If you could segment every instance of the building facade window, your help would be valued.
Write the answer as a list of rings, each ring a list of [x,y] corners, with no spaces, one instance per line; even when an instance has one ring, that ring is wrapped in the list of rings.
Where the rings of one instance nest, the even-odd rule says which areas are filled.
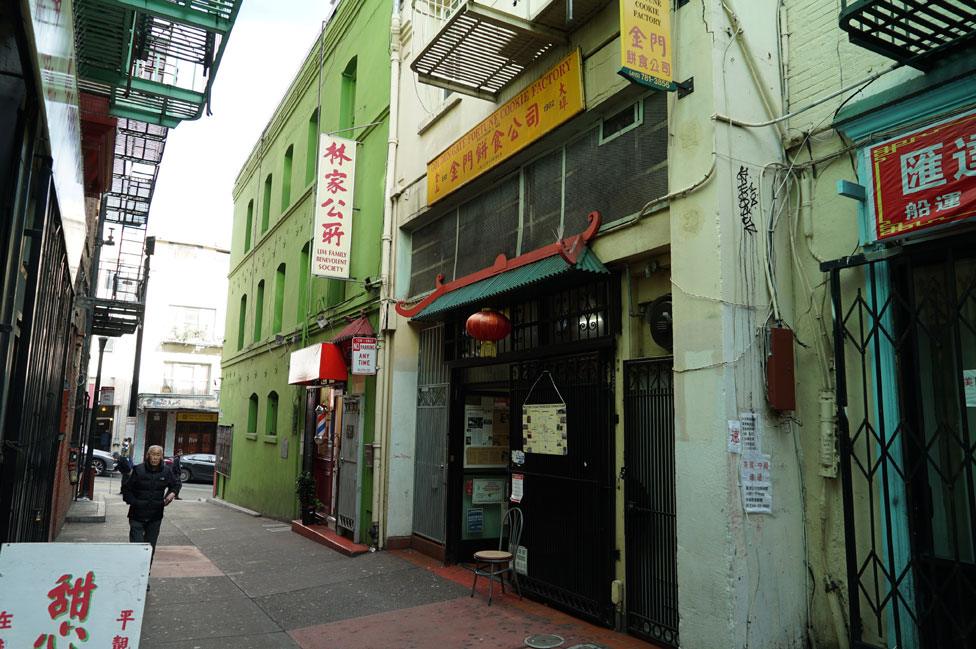
[[[172,320],[171,336],[173,340],[184,342],[209,342],[214,340],[214,331],[216,316],[216,310],[212,308],[170,305]]]
[[[306,150],[305,186],[309,184],[315,179],[316,161],[318,153],[319,127],[318,111],[317,108],[310,117],[307,125]]]
[[[273,177],[270,173],[266,178],[264,184],[264,190],[262,202],[261,227],[261,233],[262,235],[268,230],[270,223],[271,194],[273,185]]]
[[[348,129],[355,125],[356,86],[357,80],[357,60],[354,56],[349,62],[342,75],[340,91],[339,124],[339,129]],[[353,133],[345,133],[345,137],[355,136]]]
[[[265,289],[265,284],[263,279],[258,284],[255,302],[255,318],[253,336],[253,341],[256,342],[261,341],[262,335],[263,308]]]
[[[265,427],[265,434],[269,436],[274,436],[277,434],[278,412],[278,396],[276,392],[273,391],[268,394],[267,401],[267,407]]]
[[[173,362],[164,362],[163,393],[183,395],[203,395],[210,394],[210,378],[211,368],[210,364]]]
[[[283,320],[286,278],[286,264],[282,263],[278,267],[276,271],[274,293],[273,316],[273,333],[281,333],[283,326]]]
[[[246,432],[250,434],[256,434],[257,430],[259,399],[258,395],[253,392],[250,396],[248,404],[247,427]]]
[[[238,331],[237,350],[241,350],[243,348],[245,339],[245,328],[247,309],[247,295],[242,295],[240,302],[239,316]]]
[[[413,232],[409,293],[414,296],[432,290],[435,276],[442,273],[448,282],[489,266],[500,252],[510,257],[524,254],[586,229],[590,212],[598,210],[607,224],[638,214],[652,200],[667,195],[667,103],[664,93],[654,93],[613,113],[571,140],[529,162],[508,176],[498,180],[478,196],[442,212],[440,217]]]
[[[290,205],[291,199],[292,174],[294,146],[290,144],[285,153],[282,171],[282,176],[281,211],[285,212]]]
[[[246,213],[244,239],[244,253],[248,252],[251,248],[252,243],[253,221],[254,202],[253,199],[248,202]]]

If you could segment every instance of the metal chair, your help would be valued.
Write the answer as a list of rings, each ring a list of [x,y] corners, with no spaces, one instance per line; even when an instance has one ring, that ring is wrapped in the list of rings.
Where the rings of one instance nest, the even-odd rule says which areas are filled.
[[[494,580],[498,580],[504,594],[505,588],[503,577],[505,573],[510,573],[512,581],[521,600],[522,596],[518,580],[517,573],[514,569],[514,558],[519,544],[523,526],[523,515],[520,509],[513,507],[508,510],[503,520],[499,540],[498,550],[485,550],[474,553],[475,569],[471,593],[474,597],[478,576],[484,576],[489,578],[488,606],[492,601]]]

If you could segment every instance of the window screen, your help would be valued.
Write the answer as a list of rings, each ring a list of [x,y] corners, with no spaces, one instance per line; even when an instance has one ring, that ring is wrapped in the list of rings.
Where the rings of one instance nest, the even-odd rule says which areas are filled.
[[[452,212],[414,232],[412,236],[412,248],[410,294],[417,295],[434,289],[436,276],[443,273],[446,282],[454,278],[454,263],[456,232],[456,213]]]
[[[523,221],[522,253],[534,250],[556,241],[560,224],[562,180],[562,161],[563,153],[560,149],[527,166],[524,170],[525,203]]]
[[[566,147],[566,177],[565,234],[573,234],[586,229],[588,212],[600,210],[604,224],[637,213],[648,201],[667,194],[667,139],[666,98],[664,93],[655,93],[644,99],[644,117],[641,125],[601,144],[599,140],[600,128],[595,128]]]
[[[491,265],[498,254],[503,253],[510,258],[516,256],[518,228],[519,196],[519,176],[516,174],[501,182],[491,189],[459,208],[458,256],[456,270],[456,276],[461,277]]]

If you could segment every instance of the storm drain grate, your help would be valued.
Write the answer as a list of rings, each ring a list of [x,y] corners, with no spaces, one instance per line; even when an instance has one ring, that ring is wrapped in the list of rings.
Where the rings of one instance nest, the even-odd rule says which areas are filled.
[[[564,639],[558,635],[550,634],[539,634],[537,635],[528,636],[525,640],[525,646],[534,649],[553,649],[560,646],[564,643]]]

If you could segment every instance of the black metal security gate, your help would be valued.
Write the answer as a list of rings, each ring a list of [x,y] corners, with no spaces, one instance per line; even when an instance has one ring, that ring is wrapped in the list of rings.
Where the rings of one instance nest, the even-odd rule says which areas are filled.
[[[846,539],[848,594],[853,648],[971,649],[976,647],[976,408],[976,237],[957,237],[949,244],[943,242],[913,247],[887,259],[856,257],[823,264],[829,273],[834,317],[834,348],[837,371],[837,398]]]
[[[629,632],[656,643],[674,647],[679,646],[678,625],[674,435],[674,387],[672,358],[629,361],[624,364],[624,477],[626,557],[626,623]]]
[[[613,389],[613,365],[610,350],[604,350],[578,355],[518,362],[511,365],[512,397],[513,449],[523,449],[521,426],[523,406],[531,389],[532,403],[566,402],[567,455],[527,453],[524,465],[512,470],[524,474],[524,495],[521,504],[525,519],[521,546],[527,548],[528,575],[519,578],[524,591],[578,615],[605,625],[612,624],[613,612],[610,595],[614,564]],[[546,370],[552,378],[532,386]]]

